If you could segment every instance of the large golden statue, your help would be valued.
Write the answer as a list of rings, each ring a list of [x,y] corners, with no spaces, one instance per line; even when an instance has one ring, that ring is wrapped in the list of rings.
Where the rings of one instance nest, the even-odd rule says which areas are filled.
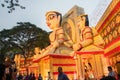
[[[79,29],[79,34],[80,32],[79,36],[80,34],[80,39],[78,40],[77,41],[73,46],[73,48],[76,52],[77,51],[93,43],[93,37],[92,30],[88,25],[87,15],[80,15],[79,17],[78,15],[78,20],[77,25]]]
[[[44,49],[42,51],[42,56],[49,54],[55,53],[58,54],[67,54],[71,52],[72,50],[72,48],[69,48],[72,46],[67,47],[69,46],[66,46],[64,43],[67,41],[65,35],[63,28],[61,27],[62,17],[61,13],[54,11],[50,11],[46,13],[46,23],[47,25],[52,31],[49,36],[50,41],[50,45]]]
[[[89,27],[88,16],[86,15],[82,15],[78,16],[77,26],[75,27],[78,27],[78,31],[77,31],[78,33],[76,34],[79,34],[79,37],[69,36],[70,33],[66,32],[61,25],[62,21],[62,17],[61,13],[60,13],[56,11],[51,11],[47,12],[45,16],[46,16],[46,23],[47,25],[52,31],[49,36],[50,41],[50,45],[42,50],[41,53],[42,53],[41,56],[44,56],[48,54],[64,54],[71,55],[75,52],[73,51],[78,51],[83,49],[83,51],[85,47],[85,51],[87,47],[88,49],[88,46],[96,42],[96,40],[93,33],[93,29]],[[72,38],[74,38],[72,37],[77,38],[76,41],[77,42],[73,42]],[[92,46],[94,45],[90,46],[90,47],[94,47]]]
[[[93,28],[89,27],[89,25],[88,16],[85,14],[83,14],[79,16],[78,15],[77,22],[78,32],[77,30],[78,33],[76,34],[80,35],[76,37],[76,41],[73,45],[73,50],[76,51],[85,51],[98,50],[102,50],[101,47],[103,47],[104,43],[103,39],[102,38],[95,29],[96,28],[91,27]]]

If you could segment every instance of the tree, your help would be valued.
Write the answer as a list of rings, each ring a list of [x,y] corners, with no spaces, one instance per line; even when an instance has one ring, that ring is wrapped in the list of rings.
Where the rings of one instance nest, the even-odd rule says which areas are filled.
[[[49,45],[49,41],[48,37],[49,33],[45,31],[40,28],[36,27],[35,25],[28,22],[22,23],[24,22],[20,22],[19,24],[18,22],[18,25],[9,30],[5,30],[1,31],[0,40],[2,44],[4,44],[4,46],[2,46],[0,46],[7,49],[6,53],[7,52],[12,51],[14,53],[22,53],[22,55],[23,55],[25,59],[25,64],[28,57],[29,59],[29,57],[34,55],[33,51],[35,47],[40,47],[41,49]],[[6,46],[5,46],[6,44],[8,45]],[[1,47],[1,52],[2,50],[2,49]]]
[[[3,63],[4,63],[5,57],[5,53],[4,55],[5,50],[5,46],[3,42],[1,40],[0,43],[0,64]]]
[[[7,32],[10,30],[4,30],[0,32],[0,62],[3,63],[4,63],[6,54],[5,54],[9,49],[10,44],[9,47],[6,41],[7,38],[4,37],[7,37]]]
[[[4,0],[0,1],[2,7],[4,7],[8,8],[8,13],[12,13],[12,11],[14,11],[16,7],[20,7],[21,9],[25,9],[25,7],[19,4],[19,0]]]

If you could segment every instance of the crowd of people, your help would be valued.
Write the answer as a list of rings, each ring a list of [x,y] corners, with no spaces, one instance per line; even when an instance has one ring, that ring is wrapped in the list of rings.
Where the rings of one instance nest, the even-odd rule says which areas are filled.
[[[0,80],[43,80],[42,74],[40,72],[37,78],[34,73],[29,73],[31,74],[24,75],[20,73],[17,75],[18,71],[17,70],[14,66],[7,66],[3,64],[0,64]],[[120,80],[120,75],[119,75],[114,71],[113,70],[111,66],[106,67],[108,68],[108,75],[107,76],[103,76],[100,80]],[[58,67],[58,75],[57,80],[69,80],[69,78],[63,71],[62,67]],[[51,74],[49,71],[48,73],[47,77],[48,75],[47,80],[54,80],[51,78]],[[93,79],[88,78],[88,79],[85,78],[84,80],[95,80]]]
[[[17,75],[17,70],[10,68],[5,68],[7,67],[3,64],[0,64],[0,80],[43,80],[43,78],[40,72],[37,78],[34,73],[29,73],[31,74],[24,75],[20,73]],[[58,80],[69,80],[68,76],[64,73],[62,67],[58,67]],[[50,72],[48,72],[48,76],[47,80],[53,80],[51,77]],[[13,73],[16,72],[16,75]],[[7,69],[7,70],[6,71],[6,69]]]
[[[16,80],[36,80],[35,74],[34,73],[26,74],[28,75],[23,75],[20,73],[16,78]]]
[[[20,73],[17,75],[17,69],[15,67],[11,66],[9,67],[3,64],[0,64],[0,80],[43,80],[42,74],[40,72],[37,78],[34,73],[29,73],[31,74],[24,75]],[[114,71],[113,70],[111,66],[106,67],[108,68],[108,72],[109,72],[107,76],[103,76],[100,80],[120,80],[120,75],[119,75]],[[58,67],[58,76],[57,80],[69,80],[68,76],[64,73],[62,67]],[[48,76],[47,80],[52,80],[50,73],[51,72],[48,72]],[[84,79],[87,80],[91,80],[91,79]],[[93,78],[92,80],[95,80]]]

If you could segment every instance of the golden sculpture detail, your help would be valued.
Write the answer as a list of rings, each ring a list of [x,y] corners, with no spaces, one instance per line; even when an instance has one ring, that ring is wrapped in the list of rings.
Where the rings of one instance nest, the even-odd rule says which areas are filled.
[[[52,31],[49,36],[50,41],[50,45],[46,48],[42,50],[42,56],[49,54],[55,53],[58,54],[58,53],[61,54],[66,54],[71,52],[72,50],[70,47],[72,46],[67,47],[69,46],[66,46],[64,43],[67,41],[65,35],[63,28],[61,26],[62,17],[61,13],[54,11],[50,11],[46,13],[46,23],[47,25]]]
[[[79,36],[76,37],[76,42],[74,42],[73,46],[73,50],[76,51],[91,51],[98,50],[102,50],[102,49],[104,45],[104,41],[100,35],[99,33],[98,35],[98,33],[94,27],[90,28],[92,27],[89,27],[89,25],[88,16],[85,14],[81,14],[83,15],[79,15],[77,18],[77,24],[76,28],[79,28],[77,29],[76,30],[77,33],[75,34]]]
[[[78,40],[77,38],[77,42],[73,45],[73,50],[77,51],[83,48],[84,47],[85,47],[93,43],[93,36],[92,31],[90,27],[88,25],[87,15],[82,15],[78,16],[78,18],[77,25],[79,29],[79,34],[80,36]]]
[[[96,43],[95,30],[95,29],[89,27],[89,25],[88,16],[84,14],[79,16],[78,15],[77,22],[77,26],[73,26],[71,27],[71,26],[67,24],[65,25],[64,23],[64,27],[62,24],[61,26],[62,21],[62,17],[61,13],[60,13],[56,11],[50,11],[48,12],[47,12],[45,16],[46,16],[46,23],[47,25],[52,31],[49,36],[50,41],[50,45],[42,50],[41,53],[42,53],[41,56],[44,56],[48,54],[69,54],[71,55],[74,51],[78,51],[87,47],[92,44]],[[77,38],[74,34],[73,36],[73,32],[75,35],[76,29],[72,30],[70,29],[74,29],[72,27],[78,27],[78,30],[76,34],[80,35]],[[74,25],[73,23],[72,25]],[[73,39],[74,38],[76,39]]]

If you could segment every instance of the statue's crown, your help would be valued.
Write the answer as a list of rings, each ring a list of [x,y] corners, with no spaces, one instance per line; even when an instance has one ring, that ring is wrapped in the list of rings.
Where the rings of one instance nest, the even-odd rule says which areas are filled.
[[[77,18],[84,16],[89,16],[86,14],[81,14],[80,16],[79,14]]]
[[[53,13],[60,14],[62,13],[55,11],[49,11],[44,15],[46,16]]]

